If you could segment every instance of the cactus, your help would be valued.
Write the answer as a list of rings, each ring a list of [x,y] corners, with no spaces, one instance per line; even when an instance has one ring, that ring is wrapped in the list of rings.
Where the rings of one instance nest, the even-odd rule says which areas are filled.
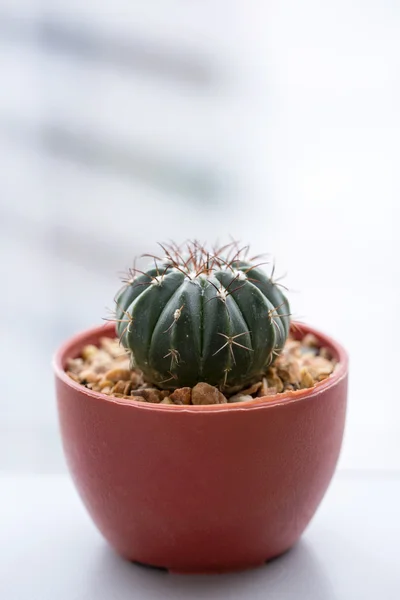
[[[199,242],[188,242],[183,249],[174,244],[160,245],[165,255],[161,258],[152,256],[153,264],[146,272],[132,268],[116,298],[116,330],[122,344],[131,354],[132,366],[138,367],[150,383],[164,389],[193,386],[202,380],[223,390],[237,390],[260,379],[284,346],[289,330],[289,303],[272,277],[267,276],[254,259],[247,260],[248,248],[239,249],[236,242],[209,253]]]

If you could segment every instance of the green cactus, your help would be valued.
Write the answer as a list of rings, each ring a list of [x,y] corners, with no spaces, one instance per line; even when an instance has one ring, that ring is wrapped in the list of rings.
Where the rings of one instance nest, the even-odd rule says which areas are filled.
[[[252,259],[247,260],[248,248],[240,250],[235,242],[210,253],[197,242],[188,242],[183,250],[175,245],[160,245],[165,256],[161,258],[152,256],[154,263],[147,271],[131,270],[116,298],[116,328],[122,344],[131,354],[132,364],[142,370],[146,379],[160,388],[169,389],[194,385],[201,380],[224,390],[237,390],[260,379],[284,346],[289,330],[289,303],[272,278],[267,276]]]

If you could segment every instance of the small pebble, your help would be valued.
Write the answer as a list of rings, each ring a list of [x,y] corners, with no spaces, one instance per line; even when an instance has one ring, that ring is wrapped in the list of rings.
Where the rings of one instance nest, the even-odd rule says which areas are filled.
[[[279,393],[283,391],[284,387],[282,379],[277,375],[277,368],[275,367],[270,367],[267,372],[267,376],[268,386],[271,387],[275,387]]]
[[[141,397],[143,396],[133,395],[131,394],[130,398],[133,400],[141,402],[146,402],[145,398]]]
[[[123,394],[129,396],[132,388],[132,380],[131,382],[130,380],[126,382],[123,390]]]
[[[116,382],[122,380],[126,381],[130,380],[131,376],[131,371],[126,369],[116,368],[109,371],[105,374],[106,379]]]
[[[161,391],[154,388],[146,388],[148,389],[134,390],[130,394],[136,397],[141,396],[146,402],[159,403],[161,400]]]
[[[306,334],[302,340],[302,345],[304,346],[308,346],[316,348],[318,348],[319,344],[318,340],[314,334],[309,333],[307,334]]]
[[[80,358],[72,359],[68,359],[67,364],[68,373],[76,374],[77,375],[81,375],[81,373],[84,367],[85,367],[83,359],[79,357]]]
[[[98,390],[102,391],[107,387],[111,388],[113,386],[113,382],[106,379],[102,380],[97,383]]]
[[[300,382],[302,390],[303,389],[313,387],[314,383],[314,380],[311,375],[307,368],[308,367],[302,367],[301,370],[301,378]]]
[[[216,404],[220,404],[227,403],[226,397],[215,387],[208,384],[204,382],[201,382],[192,388],[192,404],[197,405]]]
[[[257,395],[258,397],[262,397],[267,395],[268,387],[268,382],[266,378],[267,377],[263,377],[260,388]]]
[[[126,352],[119,342],[119,340],[105,337],[100,339],[100,345],[102,349],[106,351],[108,354],[114,358],[118,358],[125,359],[126,357]]]
[[[124,390],[126,385],[126,382],[122,380],[116,382],[111,389],[111,393],[113,394],[116,393],[120,394],[124,394]]]
[[[182,387],[184,388],[179,388],[174,391],[171,395],[170,397],[174,404],[181,404],[189,405],[191,402],[191,397],[192,391],[190,387]]]
[[[92,345],[88,345],[83,348],[82,353],[82,358],[87,361],[89,361],[95,356],[98,354],[98,349],[96,346]]]
[[[86,369],[80,373],[80,378],[85,381],[88,382],[93,383],[97,381],[98,379],[97,374],[90,370],[91,369]]]
[[[240,394],[245,395],[252,395],[256,393],[262,386],[262,382],[258,382],[247,388],[245,389],[240,392]]]
[[[319,356],[330,361],[332,360],[332,355],[329,349],[325,347],[321,347],[319,351]]]
[[[253,396],[246,394],[248,395],[244,395],[240,393],[233,395],[228,400],[229,403],[233,403],[250,401],[254,399]]]
[[[263,395],[264,396],[268,397],[269,396],[275,396],[278,392],[278,391],[276,387],[268,387]]]

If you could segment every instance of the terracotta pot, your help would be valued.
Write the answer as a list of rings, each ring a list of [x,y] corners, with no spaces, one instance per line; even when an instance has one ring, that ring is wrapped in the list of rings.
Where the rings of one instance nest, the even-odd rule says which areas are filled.
[[[101,336],[115,336],[111,325],[88,330],[67,341],[58,352],[54,360],[59,417],[64,450],[72,476],[82,500],[100,531],[116,551],[128,559],[178,572],[219,572],[253,567],[281,554],[295,544],[317,509],[333,475],[340,450],[345,420],[347,389],[347,354],[335,341],[308,327],[302,326],[304,333],[313,332],[340,360],[340,366],[331,377],[313,388],[238,404],[195,406],[158,405],[113,398],[87,389],[71,380],[64,371],[67,358],[78,356],[84,344],[97,344]]]

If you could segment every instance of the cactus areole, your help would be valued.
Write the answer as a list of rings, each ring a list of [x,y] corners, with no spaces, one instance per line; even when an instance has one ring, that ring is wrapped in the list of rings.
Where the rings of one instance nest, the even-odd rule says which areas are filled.
[[[116,329],[122,344],[131,354],[132,365],[142,370],[147,381],[161,388],[191,387],[202,381],[226,390],[239,389],[260,379],[284,346],[289,330],[289,304],[272,275],[268,277],[256,259],[247,259],[248,248],[240,249],[235,242],[217,250],[209,251],[197,242],[190,242],[181,247],[172,244],[161,245],[163,257],[151,256],[152,264],[145,272],[132,268],[116,298]]]

